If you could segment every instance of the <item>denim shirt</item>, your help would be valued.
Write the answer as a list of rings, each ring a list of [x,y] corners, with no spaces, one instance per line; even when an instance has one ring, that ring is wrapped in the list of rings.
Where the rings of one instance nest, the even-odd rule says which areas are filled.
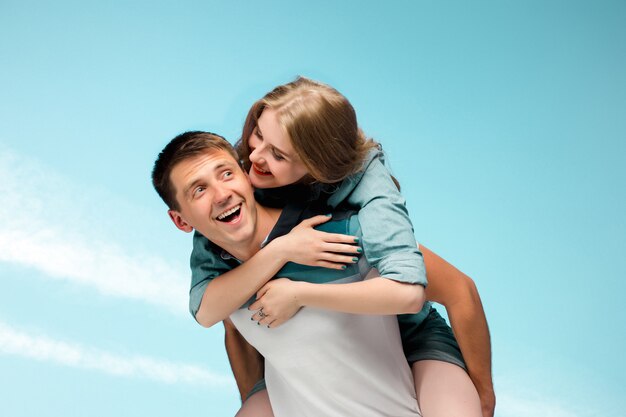
[[[405,200],[397,188],[385,163],[385,155],[380,146],[370,151],[362,170],[343,181],[338,188],[329,198],[327,202],[331,207],[347,204],[358,209],[358,216],[363,235],[362,242],[363,249],[369,263],[378,270],[381,276],[398,281],[423,285],[427,284],[424,261],[415,239]]]
[[[358,209],[358,219],[361,226],[363,253],[370,265],[377,269],[381,276],[398,281],[423,285],[427,284],[424,261],[413,234],[413,230],[404,199],[395,185],[386,166],[383,150],[379,147],[371,150],[364,164],[362,170],[343,180],[329,197],[326,203],[333,208],[340,206],[350,206]],[[205,289],[210,281],[220,275],[236,267],[239,263],[196,231],[193,237],[193,248],[190,260],[192,275],[189,306],[191,314],[195,317],[200,305]]]

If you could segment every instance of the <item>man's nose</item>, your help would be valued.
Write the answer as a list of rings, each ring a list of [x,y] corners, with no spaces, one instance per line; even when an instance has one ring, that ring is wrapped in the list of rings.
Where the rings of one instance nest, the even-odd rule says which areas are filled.
[[[215,187],[214,192],[214,204],[219,205],[223,205],[227,203],[232,195],[232,194],[228,188],[221,186],[217,187]]]

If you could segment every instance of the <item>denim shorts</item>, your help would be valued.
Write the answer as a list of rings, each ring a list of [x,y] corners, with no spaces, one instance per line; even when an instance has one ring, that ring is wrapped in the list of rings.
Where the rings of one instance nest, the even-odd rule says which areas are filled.
[[[443,317],[438,313],[434,307],[431,307],[427,316],[411,333],[410,337],[404,337],[403,344],[405,354],[410,365],[421,360],[437,360],[450,363],[457,365],[466,370],[466,366],[458,344],[451,329]]]

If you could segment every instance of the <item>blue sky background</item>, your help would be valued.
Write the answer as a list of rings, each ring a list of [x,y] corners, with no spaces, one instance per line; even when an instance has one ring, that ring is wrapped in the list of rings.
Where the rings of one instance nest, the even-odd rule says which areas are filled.
[[[491,328],[498,416],[623,416],[626,379],[626,314],[623,306],[626,238],[626,3],[619,1],[332,2],[119,1],[99,2],[67,1],[45,2],[0,0],[0,413],[4,416],[233,415],[239,403],[222,345],[222,328],[202,329],[186,313],[190,236],[175,230],[148,179],[156,153],[176,134],[189,129],[211,130],[236,140],[249,105],[272,88],[301,74],[332,84],[352,101],[364,130],[383,143],[407,200],[418,239],[474,278],[480,290]]]

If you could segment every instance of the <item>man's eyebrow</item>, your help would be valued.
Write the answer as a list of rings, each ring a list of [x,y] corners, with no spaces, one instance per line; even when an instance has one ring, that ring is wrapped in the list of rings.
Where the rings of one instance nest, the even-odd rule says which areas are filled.
[[[232,163],[228,161],[224,161],[219,163],[212,168],[213,173],[220,171],[224,169],[234,169],[235,164]],[[205,181],[201,178],[194,178],[184,189],[184,194],[187,195],[189,191],[195,187],[197,185],[204,182]]]
[[[199,178],[195,178],[190,184],[184,188],[184,192],[183,195],[188,195],[190,190],[194,188],[197,184],[201,183],[203,181]]]
[[[227,168],[229,168],[233,165],[231,164],[230,164],[226,161],[224,161],[219,163],[213,167],[213,172],[219,171],[226,167]]]

